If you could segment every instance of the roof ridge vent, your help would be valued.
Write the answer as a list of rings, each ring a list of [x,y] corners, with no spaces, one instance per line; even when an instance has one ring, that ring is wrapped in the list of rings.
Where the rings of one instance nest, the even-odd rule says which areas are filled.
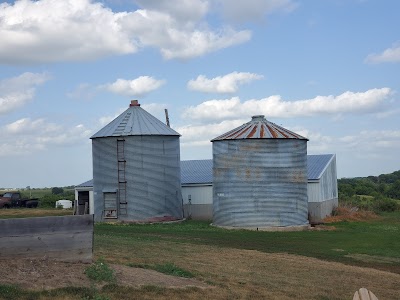
[[[256,116],[252,116],[252,121],[266,121],[265,116],[263,115],[254,115]]]
[[[139,100],[131,100],[130,107],[135,106],[140,106],[140,105],[138,101]]]

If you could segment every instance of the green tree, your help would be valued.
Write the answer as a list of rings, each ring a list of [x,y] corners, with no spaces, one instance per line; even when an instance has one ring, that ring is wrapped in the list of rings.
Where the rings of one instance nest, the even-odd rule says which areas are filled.
[[[59,187],[53,187],[52,190],[52,194],[57,195],[63,194],[64,193],[64,189]]]

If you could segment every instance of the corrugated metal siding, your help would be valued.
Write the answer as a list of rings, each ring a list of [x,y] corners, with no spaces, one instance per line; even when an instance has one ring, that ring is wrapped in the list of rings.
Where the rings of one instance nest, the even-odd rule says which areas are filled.
[[[330,162],[326,169],[325,170],[319,181],[321,193],[320,196],[322,201],[338,198],[338,187],[337,182],[336,165],[336,161],[335,156]]]
[[[321,202],[333,199],[337,199],[338,197],[337,173],[336,166],[336,156],[331,154],[329,162],[324,165],[324,169],[322,174],[320,174],[319,179],[309,183],[308,192],[308,196],[309,202]]]
[[[321,188],[319,181],[316,181],[312,182],[308,182],[307,188],[308,198],[308,202],[318,202],[322,201],[321,197],[321,193],[320,186]]]
[[[307,162],[306,158],[307,140],[291,139],[258,139],[250,140],[226,140],[213,142],[214,178],[213,207],[214,224],[222,226],[257,227],[303,225],[307,223],[308,208],[307,199]]]
[[[127,216],[119,215],[119,220],[144,220],[155,217],[171,216],[178,218],[182,218],[182,211],[180,173],[180,155],[179,136],[126,136],[124,144],[126,164],[127,198]],[[103,190],[118,190],[117,157],[117,138],[101,138],[92,140],[95,207],[95,221],[103,220]]]

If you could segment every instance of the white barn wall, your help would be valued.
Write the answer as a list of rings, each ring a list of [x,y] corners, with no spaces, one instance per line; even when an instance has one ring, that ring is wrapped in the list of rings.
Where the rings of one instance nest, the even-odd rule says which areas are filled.
[[[212,220],[213,209],[212,205],[213,193],[213,188],[212,184],[193,184],[189,185],[182,185],[182,193],[184,212],[184,217],[199,220]],[[189,194],[191,199],[189,204]]]
[[[93,187],[76,187],[75,190],[75,204],[78,200],[79,196],[79,192],[89,192],[89,214],[94,214],[94,202]]]

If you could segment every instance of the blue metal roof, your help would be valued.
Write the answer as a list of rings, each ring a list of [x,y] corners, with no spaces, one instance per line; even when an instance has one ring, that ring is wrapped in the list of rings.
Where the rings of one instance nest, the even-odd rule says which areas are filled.
[[[93,187],[93,179],[89,180],[76,186],[77,187]]]
[[[201,184],[208,183],[212,184],[213,180],[213,162],[211,158],[207,160],[193,160],[181,161],[181,184]]]
[[[322,155],[307,155],[307,166],[308,180],[316,180],[320,179],[324,171],[330,162],[334,157],[336,155],[332,154],[324,154]]]
[[[136,104],[131,104],[129,108],[122,113],[116,118],[92,136],[91,139],[103,137],[120,136],[145,135],[160,135],[181,136],[177,132],[140,107],[140,106],[136,101]]]
[[[213,184],[213,163],[212,159],[207,159],[205,160],[191,160],[181,161],[181,184]],[[328,165],[335,155],[333,154],[324,154],[320,155],[307,155],[307,168],[308,180],[316,180],[320,179],[324,171]],[[93,179],[76,186],[79,187],[93,187]]]

